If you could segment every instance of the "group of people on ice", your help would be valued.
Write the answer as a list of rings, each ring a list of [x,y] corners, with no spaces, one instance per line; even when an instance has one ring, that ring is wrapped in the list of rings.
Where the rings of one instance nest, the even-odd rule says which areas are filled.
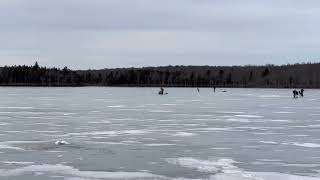
[[[293,98],[298,98],[300,94],[301,97],[305,96],[304,95],[304,89],[299,90],[301,91],[293,90]]]
[[[304,95],[304,89],[299,90],[301,91],[293,90],[293,98],[298,98],[300,94],[301,97],[305,96]],[[162,95],[169,94],[163,90],[165,89],[161,87],[159,93],[159,95]],[[200,92],[200,89],[198,88],[197,87],[197,91]],[[214,86],[214,91],[215,93],[215,89],[216,89]],[[224,91],[222,92],[227,92],[225,91]]]
[[[159,92],[157,93],[160,95],[164,95],[169,94],[163,90],[165,89],[161,87]],[[213,87],[213,91],[216,92],[216,87]],[[197,88],[197,92],[200,92],[200,90],[201,89]],[[221,92],[227,92],[225,90]]]

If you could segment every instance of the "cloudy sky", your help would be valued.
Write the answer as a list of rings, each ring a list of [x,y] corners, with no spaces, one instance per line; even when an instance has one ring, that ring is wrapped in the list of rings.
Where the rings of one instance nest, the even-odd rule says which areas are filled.
[[[188,65],[229,65],[262,64],[270,63],[279,64],[292,63],[305,61],[316,62],[320,60],[320,0],[314,0],[157,0],[0,0],[0,65],[23,64],[32,64],[37,60],[41,65],[62,67],[66,65],[71,68],[78,69],[115,67],[173,65],[181,64]]]

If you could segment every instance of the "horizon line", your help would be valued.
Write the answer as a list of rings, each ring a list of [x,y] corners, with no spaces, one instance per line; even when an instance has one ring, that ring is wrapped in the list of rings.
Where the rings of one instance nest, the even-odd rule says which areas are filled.
[[[135,69],[154,68],[174,67],[275,67],[290,66],[299,65],[316,64],[320,64],[320,60],[319,62],[299,62],[295,63],[279,64],[266,63],[266,64],[253,64],[233,65],[181,65],[167,65],[151,66],[153,65],[147,66],[139,66],[115,67],[108,68],[108,67],[98,69],[98,68],[77,69],[70,68],[67,66],[60,67],[54,66],[43,66],[39,65],[38,61],[34,61],[36,62],[32,65],[23,64],[5,65],[1,65],[0,68],[9,67],[22,66],[31,67],[35,66],[36,63],[38,63],[39,67],[44,68],[55,69],[53,68],[60,69],[67,68],[70,70],[77,71],[96,70],[116,69]]]

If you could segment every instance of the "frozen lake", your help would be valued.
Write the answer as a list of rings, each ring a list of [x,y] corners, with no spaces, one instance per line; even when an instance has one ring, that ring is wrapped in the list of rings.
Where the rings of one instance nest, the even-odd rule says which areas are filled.
[[[86,87],[82,88],[0,88],[0,180],[91,180],[114,179],[201,179],[224,180],[307,180],[320,179],[320,90],[306,90],[304,98],[292,99],[292,89],[227,89],[225,94],[218,88],[215,94],[212,89],[201,89],[199,94],[195,88],[167,88],[169,95],[159,96],[157,88],[111,88]],[[59,145],[58,141],[65,141],[66,145]]]

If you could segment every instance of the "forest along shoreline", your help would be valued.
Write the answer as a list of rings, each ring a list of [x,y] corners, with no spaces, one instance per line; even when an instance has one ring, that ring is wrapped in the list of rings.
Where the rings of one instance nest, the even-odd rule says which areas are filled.
[[[0,86],[28,86],[59,87],[103,86],[126,87],[212,87],[245,88],[320,88],[320,63],[313,63],[286,65],[276,66],[278,65],[252,66],[170,66],[154,67],[132,68],[100,69],[102,70],[72,70],[66,67],[62,69],[54,68],[40,67],[37,62],[31,66],[21,65],[0,67]]]

